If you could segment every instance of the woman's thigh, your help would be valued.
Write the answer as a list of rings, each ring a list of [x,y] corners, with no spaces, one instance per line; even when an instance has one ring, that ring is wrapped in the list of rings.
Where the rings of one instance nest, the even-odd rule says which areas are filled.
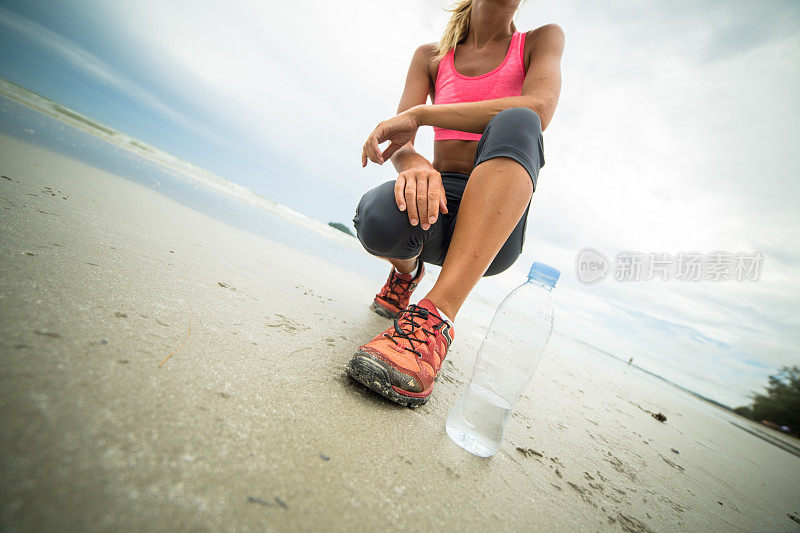
[[[467,175],[451,173],[443,173],[442,178],[448,201],[448,215],[441,215],[445,224],[442,241],[442,249],[437,251],[430,250],[432,257],[428,258],[424,247],[422,258],[427,262],[442,266],[454,232],[461,201],[468,179]],[[500,250],[487,270],[484,276],[494,275],[504,271],[514,263],[520,254],[523,245],[528,211],[527,208],[524,214]]]
[[[427,231],[410,224],[407,213],[399,210],[394,197],[394,181],[388,181],[370,190],[362,196],[353,219],[358,238],[367,251],[375,256],[402,259],[408,259],[419,256],[422,262],[442,266],[454,231],[461,199],[467,180],[465,175],[443,173],[442,177],[447,197],[448,213],[439,215],[439,219]],[[496,256],[483,276],[489,276],[503,272],[513,264],[520,254],[523,246],[528,211],[527,208],[521,219]]]
[[[521,254],[524,242],[529,204],[521,218],[501,248],[484,274],[484,277],[499,274],[511,267]],[[449,222],[445,238],[448,247],[454,231],[457,220],[457,213]],[[436,263],[440,265],[443,263]]]
[[[359,202],[353,222],[357,232],[357,237],[367,251],[376,256],[400,259],[408,259],[421,255],[423,261],[440,265],[439,258],[443,261],[445,248],[445,235],[448,219],[444,214],[427,230],[423,230],[420,225],[412,226],[406,212],[399,210],[394,197],[394,181],[387,181],[364,194]]]

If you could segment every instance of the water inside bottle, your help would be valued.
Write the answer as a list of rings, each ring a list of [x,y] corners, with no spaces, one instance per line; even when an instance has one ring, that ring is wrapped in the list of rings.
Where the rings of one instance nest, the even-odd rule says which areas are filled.
[[[492,391],[479,385],[471,384],[464,396],[448,416],[446,427],[447,433],[454,442],[471,453],[483,457],[488,457],[494,454],[499,448],[502,442],[504,434],[504,428],[511,411],[511,405],[501,397]]]

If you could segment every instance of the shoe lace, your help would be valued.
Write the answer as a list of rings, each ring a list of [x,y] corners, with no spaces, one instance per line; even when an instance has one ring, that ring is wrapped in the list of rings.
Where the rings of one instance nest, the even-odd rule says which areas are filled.
[[[400,278],[394,271],[389,280],[380,294],[381,297],[398,307],[403,307],[403,306],[400,300],[404,292],[408,291],[414,279],[407,280]]]
[[[382,334],[387,338],[397,345],[414,353],[419,357],[423,357],[422,353],[416,349],[414,343],[425,344],[427,340],[418,338],[414,335],[420,331],[431,336],[435,334],[431,331],[423,326],[431,316],[439,321],[433,326],[436,328],[445,321],[429,311],[428,309],[412,304],[398,314],[398,317],[394,321],[394,326],[393,331]],[[408,342],[408,347],[404,347],[398,342],[397,338],[404,339]],[[421,323],[416,323],[415,318],[422,319]]]

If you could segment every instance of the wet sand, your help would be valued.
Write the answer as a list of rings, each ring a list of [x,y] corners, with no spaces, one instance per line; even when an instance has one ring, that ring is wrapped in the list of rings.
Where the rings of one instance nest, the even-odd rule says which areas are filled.
[[[500,453],[488,460],[471,456],[452,443],[443,431],[446,414],[464,388],[488,317],[463,315],[456,323],[456,339],[432,401],[415,411],[392,405],[351,381],[343,370],[353,350],[389,324],[367,306],[383,279],[368,279],[337,265],[227,225],[178,204],[145,187],[7,137],[0,137],[0,436],[0,527],[5,530],[437,530],[671,531],[790,530],[800,527],[789,515],[800,515],[800,457],[730,423],[752,426],[606,357],[588,357],[569,339],[554,337],[536,376],[511,417]],[[662,424],[648,412],[665,414]],[[426,279],[417,298],[431,285]]]

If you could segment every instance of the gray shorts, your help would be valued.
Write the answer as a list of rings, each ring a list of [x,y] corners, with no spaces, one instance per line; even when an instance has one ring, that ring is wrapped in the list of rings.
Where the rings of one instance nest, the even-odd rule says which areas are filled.
[[[359,240],[367,251],[375,256],[403,259],[409,259],[419,255],[423,262],[438,265],[443,264],[455,227],[459,207],[469,176],[457,173],[441,173],[447,201],[448,214],[440,214],[436,222],[427,230],[411,225],[406,212],[401,212],[397,206],[394,194],[394,181],[387,181],[364,194],[359,203],[353,220]],[[510,108],[500,112],[489,122],[478,144],[474,164],[476,166],[492,158],[507,157],[518,161],[529,172],[535,192],[539,169],[544,165],[543,144],[540,120],[536,113],[526,108]],[[485,276],[501,273],[510,267],[521,254],[530,202],[520,220],[487,270]]]

